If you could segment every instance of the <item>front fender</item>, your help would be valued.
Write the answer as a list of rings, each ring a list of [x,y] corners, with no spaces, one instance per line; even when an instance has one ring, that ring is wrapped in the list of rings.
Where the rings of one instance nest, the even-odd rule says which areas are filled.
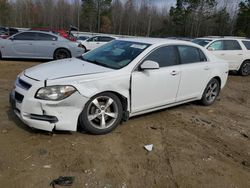
[[[75,86],[80,93],[82,95],[85,97],[90,98],[100,93],[109,91],[117,93],[121,95],[129,100],[130,82],[130,76],[128,75],[122,75],[124,76],[110,77],[111,78],[98,79],[96,80],[79,82],[73,85]]]

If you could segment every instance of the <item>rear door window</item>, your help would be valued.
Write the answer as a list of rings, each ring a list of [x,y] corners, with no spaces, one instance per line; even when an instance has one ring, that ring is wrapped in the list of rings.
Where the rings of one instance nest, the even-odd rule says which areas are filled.
[[[180,55],[181,64],[185,64],[196,63],[207,61],[207,59],[204,53],[199,49],[195,47],[189,46],[179,46],[177,47]]]
[[[236,40],[225,40],[223,41],[224,45],[224,50],[241,50],[241,47],[238,41]]]
[[[58,38],[54,36],[49,34],[41,33],[37,33],[37,35],[36,39],[42,41],[56,41],[57,39]]]
[[[248,50],[250,50],[250,41],[242,41],[245,46],[247,49]]]

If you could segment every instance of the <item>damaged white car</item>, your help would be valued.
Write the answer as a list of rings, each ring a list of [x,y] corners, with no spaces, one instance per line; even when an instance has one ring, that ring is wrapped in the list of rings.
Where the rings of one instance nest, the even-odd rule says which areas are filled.
[[[80,59],[74,58],[45,63],[26,70],[19,75],[16,80],[15,87],[11,93],[10,97],[12,105],[17,116],[27,125],[34,128],[50,131],[54,129],[61,130],[76,131],[78,126],[93,134],[104,134],[109,132],[118,126],[120,122],[134,116],[176,105],[192,101],[199,100],[205,105],[209,105],[213,103],[221,90],[225,85],[228,75],[228,64],[222,60],[218,59],[198,45],[182,41],[159,39],[142,38],[140,39],[124,39],[116,40],[92,51],[85,54]]]

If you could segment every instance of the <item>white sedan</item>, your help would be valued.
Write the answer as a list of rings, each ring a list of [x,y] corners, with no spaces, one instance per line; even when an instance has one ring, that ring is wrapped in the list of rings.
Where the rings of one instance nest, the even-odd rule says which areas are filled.
[[[0,39],[0,58],[21,58],[44,59],[55,59],[55,60],[73,57],[78,57],[82,55],[85,51],[81,44],[74,42],[68,40],[58,35],[49,32],[35,31],[25,31],[16,34],[12,36],[7,39]]]
[[[85,40],[79,41],[83,46],[83,48],[86,50],[84,51],[89,51],[99,47],[113,40],[117,39],[117,37],[109,36],[101,35],[97,35],[99,36],[94,36],[89,38]]]
[[[76,131],[78,126],[91,133],[96,134],[104,134],[109,132],[118,126],[120,122],[133,116],[197,100],[199,100],[205,105],[211,105],[216,99],[221,89],[225,86],[228,75],[228,64],[222,60],[218,59],[198,45],[188,42],[172,40],[144,38],[146,39],[122,39],[113,41],[99,48],[84,54],[80,59],[74,58],[45,63],[26,70],[19,75],[16,80],[15,88],[11,93],[10,97],[12,105],[17,116],[25,123],[31,127],[48,131],[57,130],[63,130]]]

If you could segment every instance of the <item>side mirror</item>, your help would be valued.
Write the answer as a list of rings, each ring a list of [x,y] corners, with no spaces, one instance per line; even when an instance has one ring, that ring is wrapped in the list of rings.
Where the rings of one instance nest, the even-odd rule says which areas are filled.
[[[8,38],[12,41],[15,39],[12,37]]]
[[[149,69],[147,70],[155,69],[159,69],[159,64],[156,62],[155,61],[147,60],[148,61],[144,61],[140,66],[140,69],[142,70],[146,70]]]
[[[212,47],[208,47],[208,49],[207,47],[208,51],[212,51],[216,50]]]

